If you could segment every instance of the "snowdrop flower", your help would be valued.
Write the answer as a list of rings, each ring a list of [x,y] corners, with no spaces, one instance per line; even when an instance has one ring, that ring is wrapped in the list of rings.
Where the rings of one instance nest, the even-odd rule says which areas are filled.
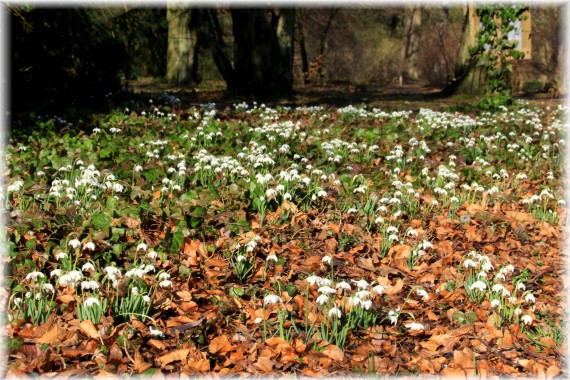
[[[276,295],[270,294],[271,295],[266,295],[264,298],[264,305],[278,303],[282,302],[282,298]]]
[[[362,300],[367,299],[370,297],[370,292],[366,290],[361,290],[357,292],[356,291],[355,296]]]
[[[474,262],[474,261],[470,259],[466,259],[463,264],[464,267],[466,268],[473,267],[473,268],[477,267],[478,264]]]
[[[85,281],[81,282],[81,288],[84,290],[96,290],[100,287],[98,282],[96,281],[91,280],[89,281]]]
[[[37,271],[33,271],[33,272],[28,273],[25,278],[25,280],[29,280],[31,279],[35,281],[38,278],[43,278],[46,276],[41,272]]]
[[[93,264],[89,262],[87,262],[82,266],[82,270],[83,272],[94,271],[94,269],[95,269]]]
[[[369,299],[365,299],[367,300],[362,300],[361,303],[362,307],[366,310],[370,310],[370,309],[372,306],[372,301]]]
[[[399,239],[397,235],[393,234],[389,235],[388,238],[389,242],[398,241],[399,241]]]
[[[158,279],[162,281],[162,280],[166,280],[170,278],[170,275],[169,274],[165,272],[161,272],[158,276]]]
[[[145,243],[141,243],[137,245],[136,250],[139,251],[139,250],[146,251],[148,247]]]
[[[60,269],[54,269],[50,274],[50,278],[53,277],[60,277],[62,273],[62,270]]]
[[[236,260],[238,263],[241,262],[246,261],[246,257],[242,255],[238,255],[236,258]]]
[[[326,294],[336,294],[336,290],[335,289],[330,287],[331,286],[324,285],[326,286],[321,286],[318,290],[319,293]]]
[[[321,305],[322,305],[326,304],[329,300],[329,298],[326,294],[322,294],[317,297],[316,302]]]
[[[142,297],[144,302],[148,304],[149,302],[150,304],[151,300],[149,296],[147,295],[145,295]]]
[[[399,315],[398,310],[399,312],[399,307],[398,309],[389,311],[387,317],[391,324],[396,325]]]
[[[330,318],[331,317],[335,316],[333,317],[341,318],[342,314],[341,310],[339,308],[335,307],[334,307],[330,309],[328,314]]]
[[[528,325],[532,324],[533,320],[532,316],[528,315],[524,315],[521,317],[521,321],[525,324]]]
[[[411,229],[407,231],[406,236],[410,237],[414,236],[412,237],[417,237],[418,235],[417,231],[413,230],[415,229]]]
[[[496,292],[501,292],[505,289],[503,285],[501,284],[494,284],[491,289]]]
[[[377,285],[375,286],[371,289],[379,295],[381,295],[387,287],[381,285]]]
[[[92,242],[86,242],[88,243],[84,243],[83,248],[85,250],[89,250],[94,251],[96,247],[94,243]]]
[[[424,329],[424,325],[420,323],[414,322],[407,324],[404,326],[411,330],[416,331],[422,330]]]
[[[135,172],[139,172],[143,170],[143,167],[140,165],[136,165],[134,168]]]
[[[358,187],[354,189],[354,193],[365,193],[366,191],[366,186],[360,186],[362,187]]]
[[[482,292],[483,292],[486,290],[487,286],[485,282],[481,281],[476,281],[470,286],[471,290],[478,290]]]
[[[172,282],[169,280],[164,280],[159,283],[159,285],[163,288],[170,287],[172,286]]]
[[[530,303],[530,302],[535,303],[535,298],[533,294],[529,293],[524,297],[525,302]]]
[[[356,284],[356,286],[360,289],[367,289],[370,285],[366,280],[362,279],[360,280],[351,280],[352,282]]]
[[[147,253],[147,257],[152,260],[156,259],[158,255],[158,253],[153,250],[152,250]]]
[[[315,283],[319,283],[321,279],[320,277],[315,275],[311,275],[305,279],[311,286],[317,284]]]
[[[149,331],[151,336],[162,337],[164,336],[164,333],[159,329],[153,329],[153,327],[151,326],[149,326]]]
[[[277,262],[278,260],[277,256],[275,254],[271,254],[266,257],[266,261],[272,261]]]
[[[73,240],[69,241],[68,245],[75,249],[79,247],[81,243],[78,239],[71,239]]]
[[[55,291],[55,290],[52,284],[48,283],[44,283],[42,286],[42,290],[49,293],[53,294]]]
[[[425,301],[429,300],[429,295],[426,290],[422,289],[417,289],[416,293],[420,296],[424,298]]]
[[[345,281],[340,281],[342,282],[337,283],[335,287],[336,289],[351,290],[351,288],[350,284]]]
[[[329,255],[327,255],[322,258],[322,262],[328,264],[332,265],[332,263],[333,261],[331,256]]]
[[[83,304],[85,308],[86,307],[90,307],[94,305],[100,306],[100,302],[97,298],[91,297],[90,297],[86,299]]]
[[[499,299],[493,299],[495,300],[491,301],[491,304],[490,304],[492,308],[498,307],[501,303]]]

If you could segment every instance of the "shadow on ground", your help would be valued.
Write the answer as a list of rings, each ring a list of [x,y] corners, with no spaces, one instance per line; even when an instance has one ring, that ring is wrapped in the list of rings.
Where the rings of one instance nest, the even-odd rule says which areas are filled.
[[[167,92],[179,98],[183,108],[208,103],[216,103],[217,108],[223,108],[242,102],[252,103],[254,101],[273,107],[277,105],[288,106],[307,106],[328,105],[338,107],[350,105],[366,105],[370,108],[377,108],[391,110],[409,110],[416,111],[422,108],[430,108],[436,110],[444,110],[452,108],[465,107],[477,100],[475,97],[462,95],[447,96],[441,88],[431,87],[423,87],[416,85],[391,86],[383,86],[373,85],[359,86],[347,84],[296,86],[291,96],[283,97],[256,98],[251,96],[237,96],[226,91],[224,82],[209,82],[198,88],[186,87],[174,87],[159,79],[146,79],[129,81],[128,85],[136,94],[143,94],[152,98]],[[519,98],[535,103],[546,105],[556,106],[563,103],[564,99],[558,98],[552,99],[551,94],[520,94]]]

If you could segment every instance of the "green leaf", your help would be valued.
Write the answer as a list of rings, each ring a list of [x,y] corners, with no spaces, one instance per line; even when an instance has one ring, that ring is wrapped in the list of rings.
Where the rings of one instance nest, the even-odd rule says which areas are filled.
[[[112,221],[112,219],[109,215],[102,213],[97,213],[93,215],[92,215],[90,219],[92,224],[96,229],[101,230],[108,230]]]
[[[183,245],[184,243],[184,237],[182,231],[177,231],[172,234],[171,246],[172,248],[175,252],[178,252]]]

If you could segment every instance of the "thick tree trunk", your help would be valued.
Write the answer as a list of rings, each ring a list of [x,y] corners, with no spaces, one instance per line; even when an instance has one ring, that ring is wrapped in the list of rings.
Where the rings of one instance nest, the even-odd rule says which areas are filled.
[[[292,89],[293,77],[293,38],[295,13],[294,9],[273,10],[263,9],[231,9],[233,24],[235,59],[234,64],[236,81],[235,86],[236,91],[247,94],[257,94],[290,93]]]
[[[299,45],[301,57],[301,61],[303,76],[304,84],[309,84],[309,66],[305,40],[304,34],[303,15],[303,10],[299,8],[299,14],[297,18],[297,22],[299,38]]]
[[[191,14],[191,8],[182,4],[167,3],[168,36],[167,63],[166,78],[169,84],[178,85],[186,85],[192,83],[192,79],[194,56],[194,48],[196,44],[196,32],[190,28]]]
[[[465,16],[462,37],[456,61],[454,77],[443,92],[445,95],[458,94],[468,94],[477,95],[483,92],[487,80],[481,68],[476,66],[476,60],[472,58],[469,50],[472,46],[472,41],[476,31],[476,21],[475,8],[473,4],[470,4],[465,7]]]
[[[419,39],[420,28],[422,23],[422,8],[415,6],[417,7],[408,7],[406,10],[406,25],[405,42],[402,46],[401,55],[402,53],[402,70],[399,79],[400,85],[404,84],[404,79],[419,80],[420,76],[418,65]]]

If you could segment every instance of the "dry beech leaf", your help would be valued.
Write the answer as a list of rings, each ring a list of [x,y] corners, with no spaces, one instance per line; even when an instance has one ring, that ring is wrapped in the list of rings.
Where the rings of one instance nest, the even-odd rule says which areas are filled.
[[[344,359],[344,353],[340,348],[335,345],[332,345],[332,344],[327,346],[323,352],[323,354],[324,354],[330,358],[338,362],[342,362]]]
[[[88,336],[93,339],[97,339],[101,336],[99,332],[91,320],[83,320],[79,325],[80,329]]]
[[[391,295],[395,295],[400,293],[404,285],[404,283],[403,279],[399,278],[394,285],[388,287],[384,290],[384,294]]]
[[[142,356],[138,350],[134,352],[134,369],[137,373],[141,373],[153,366],[149,363],[145,362],[142,358]]]
[[[181,350],[176,350],[169,353],[158,358],[160,362],[162,367],[163,367],[170,363],[174,361],[184,361],[188,355],[190,351],[190,349],[179,349]]]
[[[270,372],[273,368],[274,362],[269,358],[264,356],[260,356],[257,361],[257,362],[253,364],[254,367],[259,370],[266,373]]]
[[[228,339],[229,338],[225,335],[221,335],[211,340],[209,346],[209,350],[211,354],[229,352],[235,349],[235,346],[232,346]]]
[[[60,341],[65,337],[68,331],[56,325],[53,325],[43,336],[36,340],[37,343],[41,343],[50,344]]]

